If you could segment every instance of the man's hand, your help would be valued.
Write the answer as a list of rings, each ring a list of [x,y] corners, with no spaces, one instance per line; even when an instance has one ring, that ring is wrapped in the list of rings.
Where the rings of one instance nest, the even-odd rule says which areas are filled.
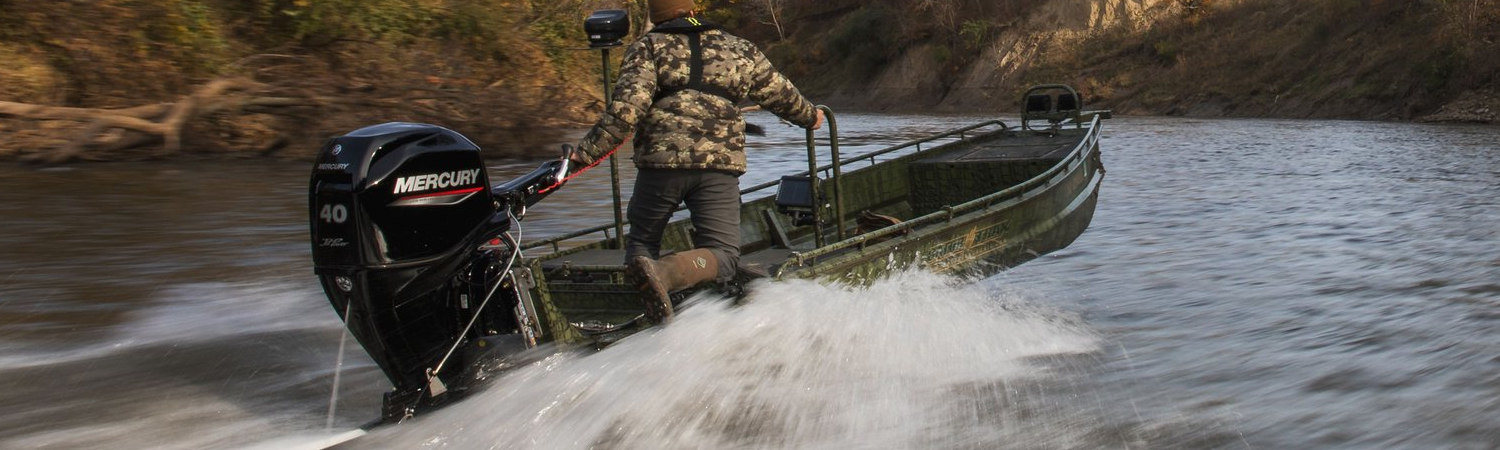
[[[822,109],[816,109],[816,118],[814,123],[810,129],[813,130],[817,130],[821,128],[825,120],[824,113]]]
[[[563,146],[564,152],[563,158],[570,162],[570,172],[575,172],[583,169],[593,162],[584,153],[580,151],[573,145],[566,144]]]

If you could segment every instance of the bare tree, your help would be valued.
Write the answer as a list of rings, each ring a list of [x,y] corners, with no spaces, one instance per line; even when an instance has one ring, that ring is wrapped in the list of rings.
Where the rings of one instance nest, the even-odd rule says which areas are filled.
[[[781,17],[786,5],[786,0],[755,0],[747,4],[756,12],[765,15],[768,19],[762,19],[761,23],[768,24],[774,26],[778,34],[778,40],[786,40],[785,32],[781,23]]]
[[[1497,8],[1495,0],[1471,0],[1466,2],[1462,1],[1451,1],[1442,3],[1443,7],[1457,25],[1460,33],[1466,39],[1474,39],[1476,35],[1489,17],[1496,14]]]

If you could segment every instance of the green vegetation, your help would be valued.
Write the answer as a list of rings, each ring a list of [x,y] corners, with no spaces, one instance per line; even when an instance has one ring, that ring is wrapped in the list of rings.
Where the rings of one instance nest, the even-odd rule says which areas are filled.
[[[959,35],[966,48],[975,49],[981,47],[989,36],[989,30],[993,26],[990,22],[983,20],[976,19],[965,21],[959,31]]]

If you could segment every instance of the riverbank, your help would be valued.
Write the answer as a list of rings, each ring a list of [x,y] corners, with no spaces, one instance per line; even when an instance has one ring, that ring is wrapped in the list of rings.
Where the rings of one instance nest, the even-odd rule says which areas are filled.
[[[607,0],[497,2],[488,0],[162,1],[103,0],[91,2],[0,2],[0,160],[65,161],[181,158],[170,142],[198,157],[305,159],[327,138],[365,125],[394,120],[436,123],[462,131],[495,156],[549,155],[566,138],[555,130],[587,126],[603,105],[596,52],[582,51],[581,21],[589,11],[621,5]],[[770,59],[816,101],[843,110],[925,113],[1014,113],[1020,92],[1031,84],[1064,82],[1079,88],[1090,106],[1135,115],[1305,118],[1500,123],[1500,61],[1487,55],[1500,54],[1500,0],[1452,2],[1219,0],[1117,0],[1014,2],[784,0],[775,12],[747,2],[711,2],[705,16],[760,44]],[[200,96],[191,108],[181,108],[214,83],[225,81],[242,89]],[[120,124],[171,122],[174,106],[184,118],[160,130]],[[633,22],[641,25],[644,14],[632,3]],[[47,107],[46,114],[14,105]]]
[[[174,138],[195,157],[235,158],[277,157],[299,159],[310,157],[324,139],[367,125],[389,121],[425,121],[461,130],[495,155],[550,154],[561,136],[548,130],[576,125],[592,117],[602,103],[597,80],[597,53],[574,50],[582,39],[578,15],[612,2],[585,0],[537,2],[370,0],[283,1],[173,0],[154,2],[102,0],[86,2],[0,2],[0,136],[0,158],[52,162],[59,160],[130,160],[178,158],[190,153],[169,148]]]

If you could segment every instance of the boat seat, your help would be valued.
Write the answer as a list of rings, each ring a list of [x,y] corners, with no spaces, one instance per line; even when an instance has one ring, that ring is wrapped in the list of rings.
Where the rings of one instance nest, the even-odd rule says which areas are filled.
[[[856,218],[856,227],[855,234],[857,235],[871,232],[902,223],[901,219],[891,216],[876,213],[866,210],[859,213]],[[905,234],[906,230],[900,234]]]
[[[1025,113],[1030,114],[1035,113],[1044,114],[1052,111],[1052,96],[1045,94],[1032,94],[1027,97],[1025,107]]]
[[[1082,104],[1081,99],[1074,93],[1059,93],[1054,95],[1047,93],[1037,93],[1026,96],[1024,104],[1023,123],[1032,120],[1046,120],[1054,125],[1067,121],[1078,121]]]
[[[1060,94],[1056,98],[1057,102],[1056,109],[1059,112],[1074,111],[1080,109],[1080,102],[1077,95],[1069,94]]]

